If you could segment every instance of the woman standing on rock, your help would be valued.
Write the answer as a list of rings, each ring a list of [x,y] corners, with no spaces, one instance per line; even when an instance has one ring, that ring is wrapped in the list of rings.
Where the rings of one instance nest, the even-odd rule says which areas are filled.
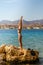
[[[20,46],[21,49],[22,47],[22,33],[21,35],[22,27],[22,17],[23,19],[22,15],[21,17],[18,24],[18,39]]]

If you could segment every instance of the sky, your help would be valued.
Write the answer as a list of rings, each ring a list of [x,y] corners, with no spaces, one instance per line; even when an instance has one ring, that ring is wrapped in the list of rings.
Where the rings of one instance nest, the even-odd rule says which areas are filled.
[[[26,20],[30,20],[43,19],[43,0],[0,0],[0,20],[15,20],[20,19],[20,16],[24,16],[22,17]]]

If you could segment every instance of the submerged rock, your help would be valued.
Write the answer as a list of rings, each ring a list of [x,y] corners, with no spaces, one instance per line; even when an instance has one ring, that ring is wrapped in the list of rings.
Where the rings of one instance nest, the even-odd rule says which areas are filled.
[[[12,45],[3,45],[1,46],[0,47],[0,60],[13,61],[23,62],[28,61],[28,62],[35,61],[38,59],[39,59],[39,52],[35,50],[27,49],[29,50],[25,49],[22,48],[21,50],[18,46],[18,48]]]

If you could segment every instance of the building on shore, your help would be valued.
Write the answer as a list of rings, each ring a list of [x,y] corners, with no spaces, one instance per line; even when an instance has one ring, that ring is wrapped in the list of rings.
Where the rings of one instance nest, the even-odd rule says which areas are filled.
[[[33,29],[40,29],[40,27],[33,27]]]

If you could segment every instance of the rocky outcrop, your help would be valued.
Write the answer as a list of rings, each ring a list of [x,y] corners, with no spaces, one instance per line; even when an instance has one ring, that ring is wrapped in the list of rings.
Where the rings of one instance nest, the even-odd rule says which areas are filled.
[[[19,62],[29,61],[27,62],[36,61],[39,57],[39,52],[35,50],[27,49],[29,50],[26,49],[22,49],[24,48],[20,49],[18,46],[18,48],[12,45],[3,45],[1,46],[0,47],[0,60],[13,61],[21,61]]]

